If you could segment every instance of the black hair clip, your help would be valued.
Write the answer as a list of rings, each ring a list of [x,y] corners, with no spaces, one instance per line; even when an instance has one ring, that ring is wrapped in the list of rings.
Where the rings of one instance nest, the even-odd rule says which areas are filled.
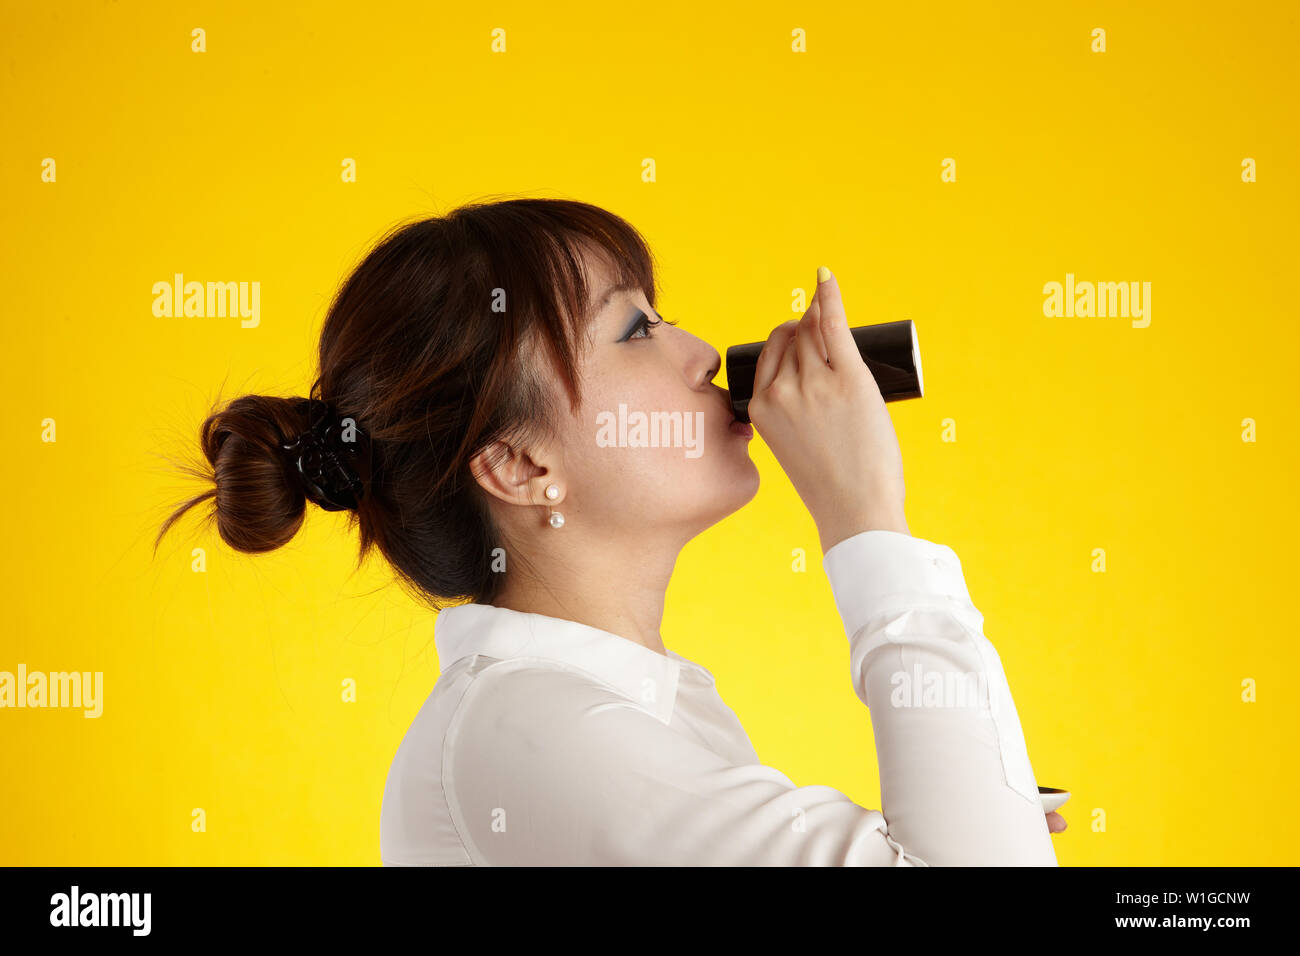
[[[365,437],[354,421],[351,426],[356,440],[344,440],[343,424],[333,407],[320,399],[299,399],[299,414],[307,414],[310,427],[292,442],[281,446],[303,483],[307,497],[323,509],[330,511],[355,510],[364,496],[364,485],[358,476],[354,464],[357,460],[359,439]]]

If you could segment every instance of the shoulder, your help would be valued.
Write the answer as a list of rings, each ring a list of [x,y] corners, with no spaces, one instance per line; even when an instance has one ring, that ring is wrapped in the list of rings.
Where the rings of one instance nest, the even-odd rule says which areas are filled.
[[[644,713],[638,705],[619,690],[595,675],[575,666],[551,659],[521,657],[504,660],[480,659],[468,671],[469,681],[451,720],[447,737],[449,746],[468,736],[481,739],[485,734],[493,735],[499,744],[507,744],[512,737],[535,738],[538,731],[575,730],[596,713],[626,709],[631,712]]]
[[[516,658],[477,664],[448,728],[443,744],[443,765],[448,776],[462,783],[470,779],[520,782],[528,777],[527,769],[548,778],[563,768],[579,777],[596,766],[628,758],[627,744],[667,729],[652,715],[618,689],[580,668],[552,659]]]

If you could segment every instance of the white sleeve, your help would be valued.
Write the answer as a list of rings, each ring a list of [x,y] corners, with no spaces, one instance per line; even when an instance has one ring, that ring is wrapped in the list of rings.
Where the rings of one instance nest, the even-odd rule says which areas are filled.
[[[932,865],[1057,865],[1020,723],[998,653],[982,631],[984,617],[972,604],[957,555],[949,547],[897,532],[878,530],[858,534],[834,545],[822,559],[851,645],[851,669],[858,695],[870,709],[878,758],[882,808],[890,836],[910,854]]]
[[[563,663],[533,659],[493,663],[473,677],[442,742],[443,785],[452,820],[474,863],[492,865],[808,865],[857,866],[1056,863],[1028,762],[1020,768],[1033,792],[1033,804],[1003,782],[1003,737],[979,712],[937,709],[873,711],[886,813],[862,807],[828,785],[796,786],[783,772],[762,764],[737,764],[668,726],[614,689]],[[946,575],[929,562],[931,544],[888,532],[867,532],[832,547],[825,565],[849,634],[855,689],[864,702],[888,699],[890,676],[902,660],[934,668],[976,668],[1001,674],[995,653],[986,658],[964,622],[972,619],[952,592],[954,562]],[[883,534],[916,542],[905,546]]]

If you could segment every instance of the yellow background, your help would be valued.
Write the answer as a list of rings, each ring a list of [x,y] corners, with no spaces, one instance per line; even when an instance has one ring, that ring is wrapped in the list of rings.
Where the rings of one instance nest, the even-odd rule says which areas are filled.
[[[1073,791],[1056,847],[1061,864],[1296,864],[1300,825],[1288,802],[1296,784],[1296,426],[1297,19],[1296,4],[736,4],[509,4],[7,3],[0,22],[5,346],[0,484],[5,504],[1,669],[104,671],[104,716],[90,721],[74,710],[1,710],[0,862],[28,864],[377,864],[380,798],[393,752],[438,675],[431,615],[404,596],[378,561],[352,574],[356,548],[342,517],[313,508],[292,544],[261,558],[233,553],[194,515],[151,553],[158,522],[199,484],[179,478],[168,459],[196,451],[198,422],[216,395],[306,393],[323,312],[338,283],[390,223],[489,194],[573,197],[611,208],[644,232],[662,265],[660,310],[717,347],[765,337],[824,263],[837,273],[852,325],[912,318],[922,345],[926,397],[890,405],[904,454],[912,533],[954,547],[1011,683],[1039,783]],[[668,646],[710,668],[764,760],[802,784],[833,785],[868,808],[880,805],[869,715],[851,690],[846,642],[821,565],[814,526],[761,440],[753,442],[764,483],[756,501],[688,546],[670,590],[663,633]],[[260,281],[261,325],[248,330],[232,318],[155,319],[150,288],[179,272],[199,281]],[[1152,321],[1044,317],[1042,286],[1070,272],[1081,280],[1152,282]],[[1242,158],[1258,161],[1258,183],[1241,182]],[[192,28],[206,29],[207,53],[190,52]],[[207,549],[207,573],[191,571],[191,549]],[[943,158],[956,159],[957,182],[940,182]],[[357,703],[340,701],[344,678],[358,682]],[[358,183],[340,181],[346,157],[357,160]],[[490,52],[494,27],[506,29],[506,53]],[[808,551],[807,573],[791,571],[793,549]],[[57,161],[57,183],[40,181],[44,158]],[[791,52],[793,29],[807,31],[807,53]],[[1095,27],[1107,30],[1107,52],[1090,50]],[[641,181],[643,158],[657,161],[657,181]],[[57,421],[57,442],[41,441],[43,419]],[[206,832],[191,832],[194,807],[206,810]],[[1241,701],[1245,679],[1257,682],[1258,702]]]

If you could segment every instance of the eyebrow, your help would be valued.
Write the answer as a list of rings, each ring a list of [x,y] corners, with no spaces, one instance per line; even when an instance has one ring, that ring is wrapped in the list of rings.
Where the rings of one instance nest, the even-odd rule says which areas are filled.
[[[597,314],[604,310],[614,295],[620,292],[626,292],[635,291],[640,287],[634,283],[626,283],[613,285],[607,289],[603,295],[594,307],[593,312]]]

